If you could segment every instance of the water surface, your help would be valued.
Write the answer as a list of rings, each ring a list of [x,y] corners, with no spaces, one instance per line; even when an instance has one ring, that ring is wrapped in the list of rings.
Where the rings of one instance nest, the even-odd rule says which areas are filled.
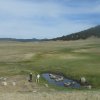
[[[80,88],[82,86],[77,82],[73,80],[69,79],[68,79],[63,76],[64,78],[64,80],[60,81],[55,81],[55,79],[51,79],[49,75],[50,74],[52,73],[45,73],[41,75],[43,76],[42,77],[46,79],[48,82],[48,83],[58,86],[65,87],[64,83],[69,83],[67,82],[73,83],[74,82],[76,84],[70,84],[72,85],[66,87],[76,88]]]

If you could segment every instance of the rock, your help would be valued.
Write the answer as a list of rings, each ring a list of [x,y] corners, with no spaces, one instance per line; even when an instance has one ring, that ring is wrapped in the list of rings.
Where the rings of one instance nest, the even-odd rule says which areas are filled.
[[[12,82],[12,85],[15,86],[16,84],[16,82]]]
[[[55,79],[56,77],[57,76],[53,74],[49,74],[49,75],[51,79]]]
[[[67,82],[63,84],[65,85],[63,86],[67,87],[71,85],[71,82]]]
[[[31,92],[35,93],[38,91],[35,90]]]
[[[93,86],[89,85],[84,87],[88,88],[86,89],[92,89],[92,87]]]
[[[71,84],[74,85],[77,83],[73,81]]]
[[[48,84],[45,84],[46,87],[48,87]]]
[[[92,86],[90,85],[89,84],[88,89],[92,89]]]
[[[82,82],[80,83],[86,83],[86,78],[85,77],[81,77],[80,81]]]
[[[0,77],[0,80],[3,80],[3,77]]]
[[[4,86],[7,86],[7,82],[2,82],[3,87]]]
[[[3,78],[4,81],[8,80],[6,79],[8,78]]]

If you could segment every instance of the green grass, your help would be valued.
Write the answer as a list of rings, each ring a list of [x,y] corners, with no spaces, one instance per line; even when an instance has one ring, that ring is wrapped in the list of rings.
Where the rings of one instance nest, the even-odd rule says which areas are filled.
[[[26,43],[20,42],[0,42],[0,76],[10,76],[15,75],[26,74],[30,72],[35,72],[40,73],[47,72],[49,71],[62,73],[68,77],[74,78],[79,80],[82,76],[86,77],[87,80],[92,84],[94,88],[99,89],[100,89],[100,40],[98,39],[91,39],[93,40],[89,40],[69,41],[58,41],[52,42],[54,41],[46,42],[30,42]]]

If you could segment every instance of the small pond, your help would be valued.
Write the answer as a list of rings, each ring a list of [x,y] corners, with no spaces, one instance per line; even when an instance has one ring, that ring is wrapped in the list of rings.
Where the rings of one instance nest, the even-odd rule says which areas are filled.
[[[81,86],[79,83],[73,80],[65,78],[64,76],[50,73],[43,73],[42,76],[44,79],[48,81],[48,83],[58,86],[65,87],[76,88],[80,88]]]

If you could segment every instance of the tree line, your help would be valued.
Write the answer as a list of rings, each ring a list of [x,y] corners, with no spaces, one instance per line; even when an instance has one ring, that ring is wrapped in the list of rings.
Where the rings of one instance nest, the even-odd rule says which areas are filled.
[[[100,25],[99,25],[95,27],[92,27],[92,28],[79,32],[70,34],[65,36],[59,37],[52,39],[53,40],[75,40],[82,39],[86,39],[93,36],[99,38],[100,38]]]

